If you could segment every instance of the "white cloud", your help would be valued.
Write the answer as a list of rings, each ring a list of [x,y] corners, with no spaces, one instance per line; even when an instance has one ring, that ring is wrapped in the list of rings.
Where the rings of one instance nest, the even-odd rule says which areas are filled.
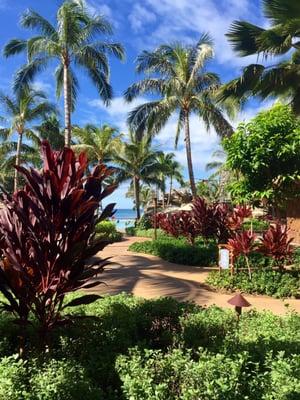
[[[32,86],[35,90],[42,91],[48,94],[52,92],[53,90],[53,85],[51,85],[51,84],[41,80],[36,80],[32,85]]]
[[[150,47],[154,47],[163,42],[170,42],[178,40],[189,42],[194,41],[199,37],[202,32],[208,32],[213,36],[215,43],[216,59],[221,63],[230,63],[234,66],[246,65],[251,61],[256,60],[256,56],[254,57],[238,58],[233,52],[225,36],[232,21],[246,15],[247,19],[257,23],[261,22],[258,13],[258,7],[254,5],[252,0],[227,0],[223,1],[213,0],[150,0],[138,1],[134,0],[129,2],[134,4],[133,10],[129,17],[134,30],[146,29],[148,25],[153,23],[155,15],[157,22],[153,29],[151,24],[151,34],[136,38],[140,48]]]
[[[144,26],[149,23],[153,23],[156,19],[157,18],[155,14],[140,4],[138,3],[136,4],[135,4],[128,18],[131,24],[131,26],[134,32],[136,32],[141,31]]]

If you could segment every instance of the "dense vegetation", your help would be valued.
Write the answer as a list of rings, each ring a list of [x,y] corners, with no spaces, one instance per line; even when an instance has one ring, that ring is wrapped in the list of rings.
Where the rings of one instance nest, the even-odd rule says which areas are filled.
[[[106,220],[107,221],[102,221],[98,223],[95,227],[95,238],[98,239],[102,239],[106,240],[110,242],[118,242],[122,240],[122,233],[118,231],[117,230],[116,224],[112,221]]]
[[[248,293],[267,295],[279,298],[293,297],[300,298],[300,275],[299,271],[285,271],[283,272],[270,269],[257,269],[252,272],[252,279],[249,279],[248,274],[242,271],[233,275],[230,274],[230,271],[222,271],[220,274],[219,271],[211,271],[206,281],[209,284],[214,287],[231,291],[235,291],[239,290]]]
[[[12,400],[79,400],[122,399],[138,400],[213,399],[217,400],[246,398],[250,400],[265,399],[285,400],[298,398],[300,394],[299,376],[300,370],[300,316],[295,314],[279,317],[266,313],[247,312],[242,315],[238,328],[234,312],[212,307],[207,309],[189,304],[179,303],[172,299],[142,300],[125,294],[112,297],[107,297],[90,305],[82,305],[72,311],[72,323],[58,328],[52,334],[48,352],[42,357],[35,345],[37,338],[32,330],[27,344],[28,358],[22,361],[13,355],[17,350],[17,327],[6,314],[1,314],[0,319],[1,336],[0,341],[0,398]]]
[[[183,237],[174,238],[162,236],[155,240],[133,243],[128,249],[132,251],[150,254],[161,257],[161,258],[170,262],[186,265],[207,266],[215,265],[217,260],[217,247],[214,241],[205,242],[200,238],[195,241],[194,245],[188,244]]]

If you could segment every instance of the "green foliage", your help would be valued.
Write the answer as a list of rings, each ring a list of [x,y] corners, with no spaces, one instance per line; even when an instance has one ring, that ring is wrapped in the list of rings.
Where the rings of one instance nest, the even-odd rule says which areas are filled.
[[[113,221],[105,220],[107,221],[102,221],[95,226],[95,230],[96,234],[95,237],[97,239],[105,239],[112,242],[118,242],[122,240],[122,233],[117,231],[116,225]]]
[[[142,215],[142,216],[136,224],[136,228],[141,230],[145,230],[150,229],[153,227],[152,218],[150,216]]]
[[[176,349],[164,355],[161,351],[146,350],[142,352],[135,348],[128,357],[123,356],[118,359],[117,366],[123,385],[123,390],[127,399],[138,400],[173,400],[180,399],[185,400],[208,399],[229,399],[236,400],[240,399],[247,383],[250,373],[246,374],[244,370],[244,365],[247,361],[247,354],[242,353],[235,358],[231,358],[221,354],[210,354],[204,351],[200,351],[196,361],[192,358],[191,353],[180,349]],[[139,379],[142,375],[143,379]]]
[[[245,230],[250,230],[252,226],[252,228],[254,232],[262,232],[268,229],[270,224],[266,221],[260,220],[256,218],[251,218],[244,222],[243,221],[242,228]]]
[[[300,149],[300,123],[291,110],[290,106],[277,104],[267,111],[261,112],[247,124],[240,124],[235,133],[229,138],[224,139],[224,148],[227,154],[227,164],[230,169],[236,171],[242,175],[231,184],[230,190],[233,198],[239,201],[255,201],[265,199],[271,204],[282,205],[286,199],[295,194],[300,195],[299,190],[294,186],[295,181],[299,179],[300,163],[299,155]]]
[[[125,227],[126,234],[130,236],[142,237],[149,238],[154,238],[154,228],[148,229],[141,229],[133,227],[127,227],[126,229]],[[169,237],[163,230],[159,229],[157,229],[157,237],[160,238],[165,237]]]
[[[72,318],[72,324],[63,325],[49,337],[49,351],[44,356],[40,355],[36,346],[37,337],[32,329],[28,346],[28,358],[23,361],[12,355],[18,347],[14,332],[17,328],[4,314],[0,314],[0,398],[11,400],[76,400],[163,399],[207,399],[289,400],[297,398],[299,390],[300,319],[299,314],[287,314],[284,318],[270,313],[246,312],[241,316],[238,329],[234,311],[215,307],[203,308],[193,304],[181,303],[171,298],[147,300],[122,294],[115,296],[109,296],[88,305],[82,305],[68,311]],[[81,295],[73,293],[66,301],[70,302]]]
[[[250,280],[247,273],[240,271],[232,276],[230,271],[221,271],[221,274],[217,271],[211,271],[206,281],[209,284],[214,287],[225,289],[231,291],[241,290],[247,293],[264,294],[278,298],[295,297],[300,298],[300,275],[298,271],[277,271],[269,269],[261,269],[252,272],[252,279]]]
[[[215,264],[217,259],[217,247],[214,241],[203,242],[200,238],[196,240],[195,245],[188,244],[184,238],[161,237],[156,240],[133,243],[129,248],[131,251],[150,254],[160,257],[167,261],[184,265],[207,266]]]

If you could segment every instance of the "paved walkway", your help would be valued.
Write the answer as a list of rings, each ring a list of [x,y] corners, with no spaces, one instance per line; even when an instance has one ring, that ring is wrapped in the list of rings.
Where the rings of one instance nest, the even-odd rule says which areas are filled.
[[[218,293],[210,289],[205,283],[209,268],[194,267],[179,265],[167,262],[157,257],[145,254],[129,252],[127,249],[130,244],[136,241],[150,240],[141,238],[126,238],[124,241],[107,246],[99,255],[103,258],[106,257],[112,257],[112,261],[117,264],[105,267],[105,271],[100,277],[108,286],[101,285],[97,291],[103,294],[116,294],[121,292],[125,292],[146,298],[153,298],[163,296],[171,296],[182,301],[192,301],[200,305],[210,305],[215,304],[222,307],[232,307],[226,302],[233,294]],[[256,296],[246,295],[246,297],[253,307],[259,310],[267,309],[277,314],[284,314],[287,309],[293,309],[300,313],[300,300],[289,299],[285,300],[281,300],[263,296]]]

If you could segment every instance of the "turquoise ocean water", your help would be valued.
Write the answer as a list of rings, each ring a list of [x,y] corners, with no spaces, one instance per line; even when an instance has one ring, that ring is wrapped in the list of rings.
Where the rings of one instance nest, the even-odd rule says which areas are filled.
[[[125,229],[125,227],[132,226],[134,225],[136,214],[135,210],[129,209],[117,209],[117,210],[114,216],[114,220],[116,223],[118,229],[124,231]]]

